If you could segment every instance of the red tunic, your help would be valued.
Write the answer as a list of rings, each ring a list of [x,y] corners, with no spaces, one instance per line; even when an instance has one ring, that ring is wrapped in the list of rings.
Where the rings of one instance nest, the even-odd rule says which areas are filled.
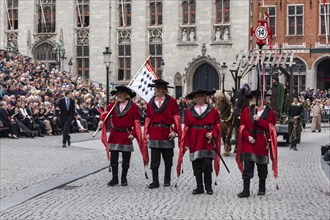
[[[179,112],[179,108],[176,100],[168,95],[165,95],[165,99],[162,104],[160,108],[156,105],[154,96],[147,105],[147,110],[145,127],[144,134],[145,144],[146,142],[146,135],[149,134],[149,138],[150,142],[149,147],[152,148],[174,148],[174,140],[169,140],[169,135],[172,130],[178,133],[180,139],[181,133],[181,128]]]
[[[114,104],[117,104],[113,110],[110,115],[111,116],[111,120],[113,127],[111,130],[110,135],[108,140],[109,146],[109,151],[134,151],[132,141],[129,140],[128,137],[130,133],[139,140],[142,137],[138,137],[137,129],[138,129],[135,123],[140,119],[139,109],[137,105],[129,99],[126,106],[121,113],[119,107],[119,102],[115,103],[111,103],[107,108],[107,113],[111,110]],[[101,120],[104,120],[104,113],[101,117]]]
[[[267,106],[258,121],[256,126],[255,143],[251,144],[248,140],[248,136],[254,137],[254,133],[255,125],[253,119],[254,111],[253,106],[248,106],[242,111],[241,116],[241,125],[245,126],[242,132],[242,143],[240,148],[240,152],[237,151],[240,157],[240,161],[252,161],[261,164],[269,164],[268,150],[267,145],[270,124],[275,125],[276,121],[275,113],[271,108]]]
[[[197,159],[204,158],[214,158],[215,154],[214,149],[214,143],[209,141],[206,137],[206,133],[211,132],[212,130],[212,135],[215,141],[220,137],[220,118],[218,113],[212,105],[208,104],[206,109],[201,116],[195,111],[194,106],[190,108],[191,109],[186,111],[185,120],[185,127],[188,127],[188,129],[184,129],[185,131],[184,138],[185,136],[184,145],[189,147],[190,153],[190,160],[193,161]]]

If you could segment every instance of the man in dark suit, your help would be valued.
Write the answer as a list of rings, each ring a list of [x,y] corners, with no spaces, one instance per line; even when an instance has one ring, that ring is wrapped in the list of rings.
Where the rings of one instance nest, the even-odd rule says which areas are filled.
[[[71,144],[71,138],[69,134],[70,127],[75,114],[75,108],[74,101],[72,98],[72,92],[70,91],[65,91],[65,97],[60,100],[58,104],[58,105],[60,109],[60,120],[62,128],[63,134],[63,145],[64,149],[66,146],[66,142],[68,142],[69,147]]]

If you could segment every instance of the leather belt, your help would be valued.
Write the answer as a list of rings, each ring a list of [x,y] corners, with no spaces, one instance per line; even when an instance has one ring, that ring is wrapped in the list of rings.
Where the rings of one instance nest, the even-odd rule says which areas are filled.
[[[252,130],[249,130],[250,133],[254,133],[255,132],[259,134],[265,134],[268,132],[261,130],[254,130],[256,131]]]
[[[165,128],[169,128],[172,126],[170,124],[166,124],[156,123],[151,123],[151,126],[155,126]]]
[[[205,129],[209,130],[212,129],[212,126],[210,125],[198,126],[200,125],[192,125],[189,127],[194,128]]]
[[[119,132],[123,132],[132,131],[132,128],[128,127],[130,128],[112,128],[115,130]]]

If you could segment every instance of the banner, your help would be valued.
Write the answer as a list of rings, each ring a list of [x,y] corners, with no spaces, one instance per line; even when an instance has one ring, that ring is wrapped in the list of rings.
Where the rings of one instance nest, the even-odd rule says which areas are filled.
[[[154,96],[154,88],[152,87],[148,87],[148,85],[153,83],[153,79],[154,80],[158,78],[153,68],[150,64],[150,60],[147,60],[142,66],[138,72],[135,75],[132,81],[128,87],[134,91],[142,98],[149,103],[150,99]]]

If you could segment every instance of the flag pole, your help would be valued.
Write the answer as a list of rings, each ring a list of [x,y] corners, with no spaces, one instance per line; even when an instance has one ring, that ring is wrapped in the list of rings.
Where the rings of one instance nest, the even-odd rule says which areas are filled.
[[[326,45],[328,45],[328,32],[327,17],[327,13],[326,0],[324,0],[323,4],[324,6],[324,13],[325,27],[326,41]]]

